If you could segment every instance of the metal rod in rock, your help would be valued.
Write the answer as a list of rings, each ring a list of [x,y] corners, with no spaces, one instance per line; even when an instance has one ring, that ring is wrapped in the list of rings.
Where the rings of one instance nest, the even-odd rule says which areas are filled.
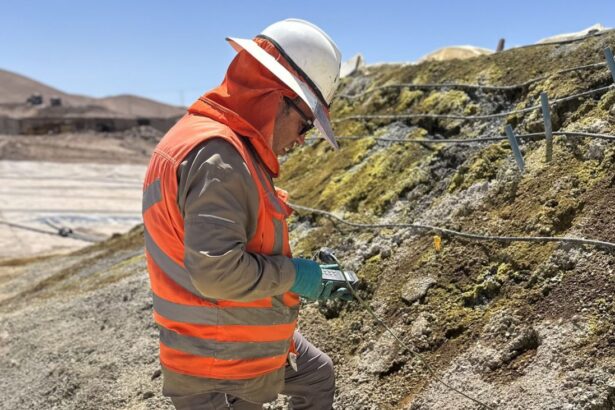
[[[542,108],[546,140],[546,162],[548,163],[552,161],[553,140],[552,127],[552,123],[548,98],[547,94],[543,91],[540,96]]]
[[[615,61],[612,50],[611,50],[609,46],[604,49],[604,53],[606,58],[607,64],[611,73],[614,83],[615,81]]]
[[[498,53],[504,50],[505,44],[505,38],[500,38],[497,45],[496,52],[497,53]]]
[[[506,133],[514,155],[517,165],[519,168],[521,173],[523,173],[525,166],[523,157],[521,152],[519,146],[518,142],[511,125],[509,123],[506,127]]]

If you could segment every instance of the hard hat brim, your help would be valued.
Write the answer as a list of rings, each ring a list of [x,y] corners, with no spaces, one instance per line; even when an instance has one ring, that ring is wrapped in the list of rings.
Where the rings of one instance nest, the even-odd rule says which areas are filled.
[[[238,52],[244,50],[258,61],[302,99],[313,113],[315,126],[324,137],[335,149],[340,149],[336,140],[325,108],[318,98],[311,90],[307,84],[299,79],[288,70],[273,57],[259,46],[252,39],[227,38],[227,40],[234,49]]]

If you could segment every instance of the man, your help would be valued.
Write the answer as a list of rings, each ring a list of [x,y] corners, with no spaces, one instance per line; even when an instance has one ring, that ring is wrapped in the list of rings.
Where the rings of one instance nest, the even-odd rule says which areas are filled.
[[[239,52],[230,65],[223,83],[203,96],[189,108],[188,113],[166,134],[153,153],[144,184],[143,210],[147,261],[154,301],[154,317],[160,329],[160,358],[164,379],[163,394],[170,396],[177,409],[260,408],[281,393],[290,395],[293,409],[327,409],[333,407],[334,375],[331,360],[302,337],[295,329],[301,296],[310,300],[331,298],[329,287],[322,285],[322,270],[316,262],[291,257],[286,218],[290,213],[285,192],[274,188],[272,180],[279,172],[278,156],[304,141],[305,133],[314,126],[337,148],[328,117],[328,108],[338,81],[341,55],[334,42],[320,29],[307,21],[288,19],[269,26],[253,40],[231,38],[226,40]]]

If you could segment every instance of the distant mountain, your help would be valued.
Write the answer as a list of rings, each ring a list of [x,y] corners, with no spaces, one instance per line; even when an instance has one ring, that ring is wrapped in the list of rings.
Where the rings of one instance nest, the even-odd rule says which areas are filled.
[[[166,104],[142,97],[131,95],[120,95],[101,98],[96,98],[66,93],[35,80],[16,73],[0,69],[0,104],[12,104],[25,103],[28,97],[36,93],[41,94],[47,104],[50,97],[56,96],[62,98],[62,105],[78,107],[98,106],[112,112],[126,116],[159,117],[166,118],[180,115],[185,112],[185,108]]]
[[[173,106],[165,104],[147,98],[126,94],[121,95],[106,97],[94,100],[96,104],[101,105],[112,111],[121,112],[128,115],[133,115],[147,117],[171,117],[181,115],[187,110],[182,107]]]

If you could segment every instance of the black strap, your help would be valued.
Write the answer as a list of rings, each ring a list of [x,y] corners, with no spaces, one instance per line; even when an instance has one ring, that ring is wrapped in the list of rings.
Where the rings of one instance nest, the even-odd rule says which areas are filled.
[[[307,75],[288,55],[276,41],[269,37],[262,34],[260,34],[255,37],[261,38],[273,44],[280,53],[291,66],[294,70],[298,72],[302,79],[310,86],[321,102],[323,104],[329,109],[329,105],[326,101],[319,89]]]

